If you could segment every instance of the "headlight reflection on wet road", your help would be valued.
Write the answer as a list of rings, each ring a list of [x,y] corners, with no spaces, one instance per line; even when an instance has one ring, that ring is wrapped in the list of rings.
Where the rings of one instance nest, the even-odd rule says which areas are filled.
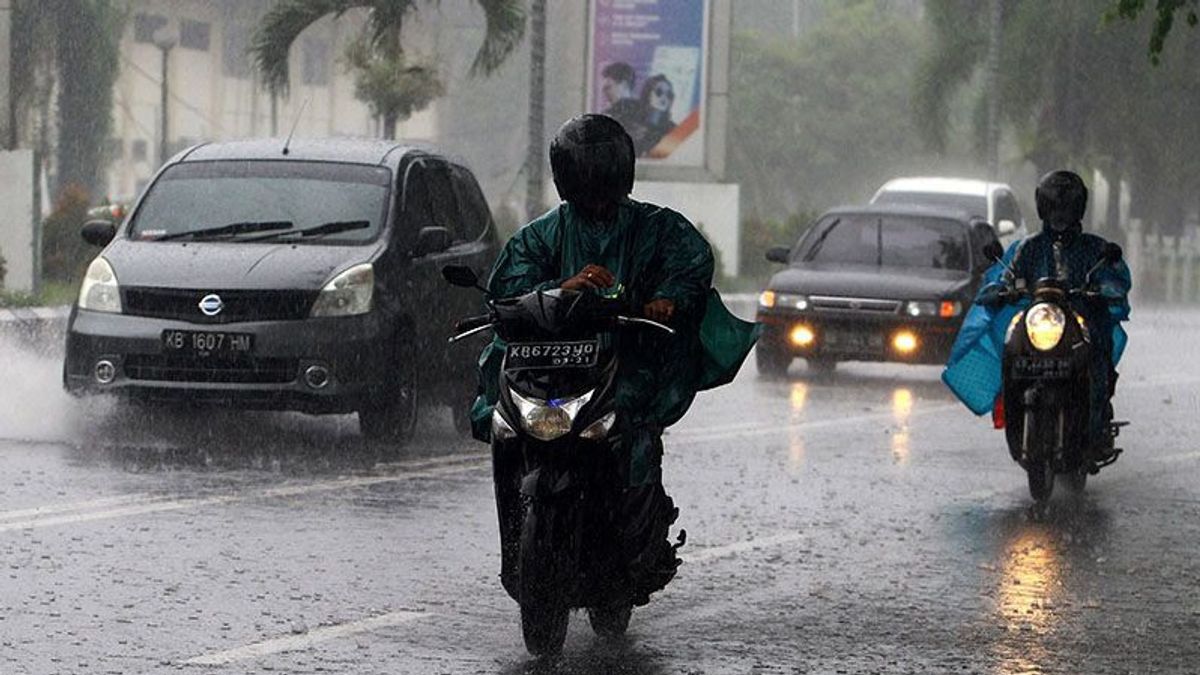
[[[1007,632],[996,646],[998,660],[996,672],[1006,674],[1039,672],[1049,660],[1045,639],[1056,630],[1059,617],[1057,605],[1061,604],[1063,565],[1062,555],[1049,530],[1041,527],[1021,530],[1005,547],[996,602],[996,610]]]
[[[789,433],[789,460],[793,469],[803,466],[805,454],[805,444],[802,430],[794,427],[795,425],[803,420],[809,393],[809,386],[803,382],[796,382],[792,384],[789,396],[790,404],[789,424],[794,426]]]
[[[898,464],[907,464],[910,452],[909,426],[914,403],[913,392],[907,388],[899,388],[893,391],[892,402],[892,408],[893,416],[897,429],[893,431],[891,438],[891,449],[894,462]]]

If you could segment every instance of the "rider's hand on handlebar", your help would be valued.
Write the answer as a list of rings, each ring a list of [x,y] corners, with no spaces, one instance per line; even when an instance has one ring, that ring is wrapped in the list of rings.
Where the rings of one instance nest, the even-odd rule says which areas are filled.
[[[647,304],[643,309],[645,317],[651,320],[664,324],[670,321],[675,311],[675,306],[672,300],[666,299],[657,299]]]
[[[603,289],[612,287],[616,280],[612,272],[600,265],[588,264],[579,273],[563,282],[561,288],[567,290]]]

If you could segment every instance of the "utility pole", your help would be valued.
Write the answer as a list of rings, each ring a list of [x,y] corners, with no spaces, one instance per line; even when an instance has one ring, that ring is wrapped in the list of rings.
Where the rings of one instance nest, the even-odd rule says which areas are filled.
[[[989,179],[996,180],[999,170],[999,142],[1000,138],[999,119],[999,63],[1003,13],[1002,0],[990,0],[990,17],[987,59],[987,83],[988,95],[986,148]]]
[[[178,41],[172,34],[166,34],[155,38],[155,45],[161,50],[161,107],[159,159],[160,164],[165,164],[169,158],[170,147],[169,140],[169,82],[168,78],[169,68],[169,54]]]
[[[531,220],[541,214],[543,207],[543,192],[544,158],[543,139],[545,128],[545,88],[546,4],[545,0],[531,0],[531,50],[527,156],[525,164],[527,173],[526,204],[526,215]]]

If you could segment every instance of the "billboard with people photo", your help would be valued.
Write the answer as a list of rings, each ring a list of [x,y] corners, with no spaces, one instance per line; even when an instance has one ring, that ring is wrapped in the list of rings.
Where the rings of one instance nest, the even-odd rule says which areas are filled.
[[[621,122],[633,139],[639,160],[678,166],[704,166],[704,118],[706,49],[709,0],[594,0],[592,4],[589,70],[589,111],[607,114]]]

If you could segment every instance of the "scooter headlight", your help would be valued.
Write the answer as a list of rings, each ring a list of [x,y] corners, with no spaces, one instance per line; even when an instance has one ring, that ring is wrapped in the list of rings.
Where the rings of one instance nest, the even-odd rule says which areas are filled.
[[[550,441],[564,436],[570,432],[574,421],[579,412],[590,400],[594,393],[594,389],[579,397],[546,401],[524,397],[515,392],[510,392],[521,416],[521,424],[530,435],[539,440]]]
[[[491,434],[493,439],[502,440],[510,439],[515,437],[516,433],[505,419],[498,407],[493,411],[491,427]]]
[[[598,441],[607,438],[615,423],[616,417],[616,412],[612,411],[602,417],[590,425],[580,433],[580,437],[586,440],[591,440]]]
[[[1043,303],[1032,306],[1026,314],[1026,331],[1032,345],[1040,351],[1048,351],[1056,347],[1062,339],[1066,323],[1066,316],[1062,309],[1055,305]]]

